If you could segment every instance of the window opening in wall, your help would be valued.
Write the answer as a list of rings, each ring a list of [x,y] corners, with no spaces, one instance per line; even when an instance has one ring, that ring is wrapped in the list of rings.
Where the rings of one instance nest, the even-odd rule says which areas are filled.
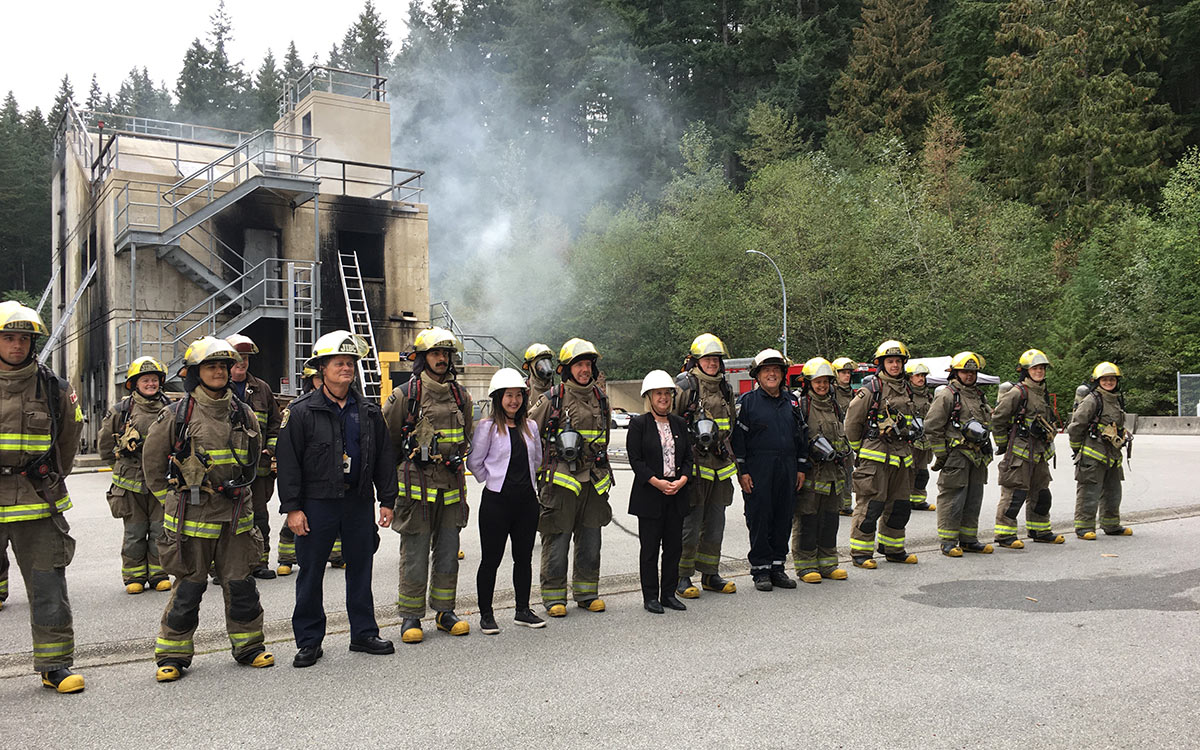
[[[385,277],[384,260],[384,238],[382,234],[347,231],[338,231],[338,244],[341,252],[353,252],[357,253],[360,272],[363,278],[376,278],[381,279]]]
[[[302,121],[301,125],[302,129],[302,135],[307,136],[312,136],[312,113],[307,113],[302,116]]]

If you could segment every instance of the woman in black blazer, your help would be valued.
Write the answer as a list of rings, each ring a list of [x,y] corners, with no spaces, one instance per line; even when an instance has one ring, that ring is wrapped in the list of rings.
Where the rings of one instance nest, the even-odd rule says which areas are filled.
[[[687,485],[693,466],[690,438],[686,423],[682,418],[671,413],[676,392],[674,381],[664,370],[654,370],[644,378],[641,391],[646,403],[647,411],[632,418],[628,426],[627,451],[634,478],[630,496],[629,513],[638,517],[640,548],[640,576],[646,610],[661,615],[665,607],[683,611],[687,607],[676,597],[675,590],[682,547],[682,523],[688,510]],[[662,554],[660,576],[657,566],[660,549]]]

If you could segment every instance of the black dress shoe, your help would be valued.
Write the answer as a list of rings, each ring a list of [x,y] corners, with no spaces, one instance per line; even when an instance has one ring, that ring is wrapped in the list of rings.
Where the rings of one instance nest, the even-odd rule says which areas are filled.
[[[394,653],[394,644],[389,640],[383,639],[376,635],[356,640],[352,640],[348,650],[355,652],[362,652],[375,655],[385,655]]]
[[[792,579],[782,570],[772,570],[770,574],[770,580],[773,586],[786,589],[793,589],[797,588],[797,583]]]
[[[655,614],[663,614],[665,610],[660,602],[656,599],[649,599],[644,601],[644,608],[648,611]]]
[[[320,645],[314,646],[307,646],[300,649],[297,653],[293,660],[293,666],[296,668],[305,668],[314,665],[323,655],[323,651]]]
[[[661,605],[664,607],[679,611],[684,611],[687,609],[686,605],[675,596],[667,596],[662,598],[661,599]]]
[[[275,571],[265,565],[259,567],[252,571],[252,575],[256,578],[266,580],[275,579],[277,575]]]

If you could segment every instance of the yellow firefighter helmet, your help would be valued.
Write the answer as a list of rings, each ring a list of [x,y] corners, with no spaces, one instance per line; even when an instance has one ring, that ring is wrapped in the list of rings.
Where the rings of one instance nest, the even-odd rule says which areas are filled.
[[[49,332],[37,311],[13,300],[0,303],[0,331],[46,336]]]
[[[1038,349],[1030,349],[1020,354],[1018,368],[1024,370],[1039,365],[1052,366],[1044,352]]]
[[[1102,377],[1107,376],[1114,376],[1120,378],[1122,375],[1120,368],[1112,362],[1105,361],[1096,365],[1092,371],[1092,379],[1097,380]]]
[[[703,333],[695,338],[691,344],[689,352],[692,357],[697,358],[712,355],[718,355],[724,358],[730,357],[728,351],[722,340],[716,336],[710,333]]]
[[[897,340],[888,340],[881,343],[877,348],[874,354],[873,359],[876,365],[879,365],[883,358],[890,356],[899,356],[906,362],[910,355],[907,347],[901,342]]]
[[[857,368],[857,363],[852,359],[848,357],[839,357],[830,364],[835,371],[842,371],[847,370],[852,372]]]
[[[167,378],[167,369],[165,365],[152,357],[146,356],[136,358],[127,370],[125,386],[125,390],[132,390],[136,381],[140,376],[148,374],[156,374],[159,376],[160,384]]]
[[[420,331],[415,339],[413,350],[408,356],[409,361],[415,360],[418,354],[438,349],[444,349],[453,352],[463,352],[462,342],[450,331],[444,328],[432,327]]]
[[[563,344],[559,352],[557,372],[561,373],[564,369],[580,358],[589,357],[597,361],[600,356],[594,345],[589,341],[579,338],[572,338]]]
[[[185,366],[190,367],[212,362],[225,362],[230,364],[239,362],[241,358],[239,353],[224,339],[211,336],[202,336],[187,347],[184,357]]]
[[[971,351],[963,351],[953,356],[947,372],[952,372],[956,370],[981,371],[985,365],[985,361],[983,357]]]

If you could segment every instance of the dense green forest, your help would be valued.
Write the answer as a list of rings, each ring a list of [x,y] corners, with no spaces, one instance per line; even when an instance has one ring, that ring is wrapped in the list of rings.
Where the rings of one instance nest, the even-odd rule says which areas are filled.
[[[328,51],[304,56],[292,44],[279,59],[270,52],[252,69],[226,53],[235,23],[218,4],[209,31],[183,52],[181,72],[171,85],[136,67],[116,92],[102,92],[93,77],[85,97],[64,77],[52,111],[23,110],[10,94],[0,112],[0,288],[37,296],[47,280],[50,230],[49,179],[53,135],[68,100],[88,109],[249,129],[271,126],[283,84],[314,63],[388,75],[395,163],[426,170],[433,293],[472,331],[495,333],[516,349],[538,338],[554,346],[573,334],[594,339],[612,377],[638,377],[651,367],[674,367],[694,334],[711,329],[741,357],[778,341],[780,296],[775,272],[752,248],[777,260],[788,288],[790,354],[866,357],[880,339],[900,337],[920,356],[978,349],[1001,376],[1025,347],[1044,348],[1055,363],[1050,385],[1067,392],[1102,358],[1123,366],[1131,411],[1174,412],[1174,371],[1200,368],[1200,0],[595,0],[412,0],[404,37],[393,40],[372,2]]]

